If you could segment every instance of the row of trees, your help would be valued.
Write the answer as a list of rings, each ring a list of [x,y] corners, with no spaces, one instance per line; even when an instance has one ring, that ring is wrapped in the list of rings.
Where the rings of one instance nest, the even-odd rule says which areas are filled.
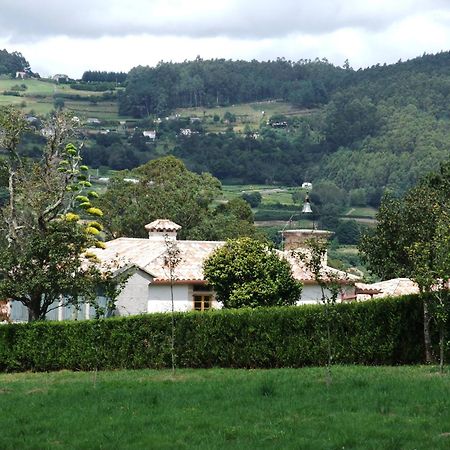
[[[93,82],[112,83],[121,84],[125,82],[127,77],[127,74],[123,72],[118,72],[96,71],[89,71],[84,72],[82,76],[81,81],[86,82]]]

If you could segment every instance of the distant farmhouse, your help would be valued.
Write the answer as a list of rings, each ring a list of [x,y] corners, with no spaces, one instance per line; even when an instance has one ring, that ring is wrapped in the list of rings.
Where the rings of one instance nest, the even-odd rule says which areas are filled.
[[[69,76],[65,74],[55,74],[54,76],[53,74],[52,80],[57,82],[58,83],[68,82],[69,80]]]
[[[154,130],[146,130],[142,132],[143,136],[149,138],[149,139],[154,141],[156,138],[156,131]]]
[[[86,121],[87,124],[96,125],[102,124],[101,123],[101,121],[97,118],[96,118],[90,117],[92,118],[87,118]]]

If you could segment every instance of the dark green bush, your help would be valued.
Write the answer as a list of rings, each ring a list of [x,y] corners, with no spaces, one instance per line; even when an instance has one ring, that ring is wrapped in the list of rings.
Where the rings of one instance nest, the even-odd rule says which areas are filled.
[[[324,306],[311,306],[249,309],[180,313],[175,314],[176,336],[176,363],[178,367],[205,368],[209,367],[258,368],[295,367],[324,364],[327,360],[326,343],[326,321]],[[171,314],[152,314],[140,316],[76,322],[46,322],[0,326],[0,371],[82,370],[128,368],[162,368],[171,366],[170,348],[171,326]],[[339,304],[334,307],[332,331],[335,363],[356,364],[396,364],[419,363],[423,361],[423,334],[421,301],[416,295],[395,299],[383,299],[359,303]]]

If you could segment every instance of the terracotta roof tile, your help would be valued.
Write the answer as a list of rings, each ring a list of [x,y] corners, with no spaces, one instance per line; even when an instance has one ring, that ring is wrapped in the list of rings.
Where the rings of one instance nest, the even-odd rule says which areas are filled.
[[[101,262],[107,264],[113,261],[118,261],[118,268],[133,264],[153,277],[155,282],[170,282],[169,268],[167,264],[167,247],[164,240],[139,239],[135,238],[119,238],[105,243],[107,249],[92,249]],[[191,282],[204,281],[202,266],[206,258],[216,249],[224,245],[225,241],[199,241],[175,240],[179,253],[180,261],[174,271],[174,280]],[[291,265],[294,278],[305,283],[314,283],[314,275],[296,258],[292,257],[291,252],[276,251],[279,256],[287,259]],[[327,266],[326,271],[334,274],[345,283],[351,283],[359,278]]]

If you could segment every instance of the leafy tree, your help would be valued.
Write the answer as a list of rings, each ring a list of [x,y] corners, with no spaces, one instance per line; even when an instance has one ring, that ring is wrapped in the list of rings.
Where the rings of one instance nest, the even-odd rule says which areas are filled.
[[[0,277],[0,295],[4,298],[9,298],[22,303],[29,309],[29,320],[44,319],[48,312],[58,307],[58,303],[64,296],[64,304],[71,304],[76,306],[80,303],[89,302],[94,302],[97,294],[96,287],[102,283],[102,275],[94,265],[83,266],[81,256],[93,242],[92,238],[85,232],[84,228],[77,223],[65,220],[53,221],[43,230],[30,230],[26,239],[21,239],[20,252],[17,245],[9,246],[4,241],[0,248]]]
[[[448,232],[450,228],[449,214],[450,176],[450,164],[441,165],[440,172],[429,176],[415,187],[411,189],[401,198],[385,197],[377,215],[377,227],[373,234],[364,236],[360,245],[360,250],[370,269],[382,278],[409,277],[416,281],[421,291],[435,294],[441,316],[438,320],[441,324],[441,339],[443,343],[443,325],[442,312],[446,310],[440,291],[442,286],[442,282],[450,278],[450,272]],[[424,297],[424,338],[427,363],[433,360],[431,342],[430,323],[433,318],[433,306],[426,298],[434,297],[429,295]]]
[[[52,132],[47,144],[43,149],[39,161],[29,161],[22,157],[18,149],[21,137],[27,126],[23,115],[12,107],[0,110],[1,148],[7,154],[8,202],[1,210],[0,271],[0,297],[20,301],[28,308],[30,320],[43,319],[53,303],[64,297],[66,303],[79,304],[81,296],[92,300],[95,296],[95,289],[102,283],[106,284],[111,280],[107,271],[101,274],[100,270],[81,256],[90,245],[102,247],[103,243],[96,239],[103,227],[93,219],[103,214],[92,202],[98,194],[89,190],[90,185],[86,176],[87,167],[82,165],[78,150],[72,144],[64,145],[72,130],[72,123],[67,116],[59,114],[48,125]],[[74,210],[78,210],[90,221],[82,224]]]
[[[336,229],[336,236],[340,244],[345,244],[353,245],[358,243],[360,238],[360,228],[357,221],[353,220],[340,220]]]
[[[300,299],[302,285],[293,278],[289,262],[278,255],[275,251],[270,249],[264,244],[250,238],[241,238],[234,240],[230,240],[222,247],[216,250],[204,263],[204,270],[205,278],[217,293],[217,299],[222,302],[225,308],[230,308],[293,305]]]
[[[24,58],[22,54],[16,51],[11,53],[4,49],[5,50],[0,50],[0,74],[5,74],[14,75],[18,71],[24,71],[28,73],[32,74],[28,61]]]
[[[242,198],[253,208],[257,208],[261,203],[262,199],[261,193],[258,191],[255,191],[251,192],[246,192],[242,194]]]
[[[181,161],[170,156],[151,161],[126,174],[122,173],[111,182],[100,201],[106,212],[104,218],[107,229],[112,236],[146,237],[144,224],[159,218],[167,218],[181,225],[180,237],[184,238],[201,239],[220,239],[253,233],[253,215],[247,203],[240,198],[214,210],[210,208],[212,201],[219,196],[221,189],[220,182],[209,174],[198,175],[189,171]],[[137,182],[126,181],[133,177]]]

